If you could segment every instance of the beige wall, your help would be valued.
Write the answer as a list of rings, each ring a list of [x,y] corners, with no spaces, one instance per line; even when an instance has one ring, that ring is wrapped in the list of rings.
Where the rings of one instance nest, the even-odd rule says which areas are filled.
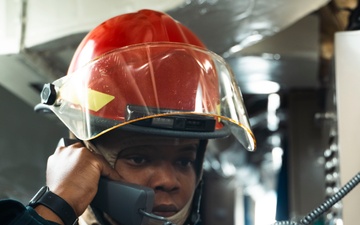
[[[360,47],[359,43],[360,37],[360,31],[347,31],[345,32],[338,32],[335,37],[335,59],[337,102],[338,135],[340,166],[340,173],[342,186],[360,171],[360,86]],[[348,194],[343,200],[343,214],[344,224],[347,225],[358,224],[360,197],[360,187],[356,187],[353,191]]]

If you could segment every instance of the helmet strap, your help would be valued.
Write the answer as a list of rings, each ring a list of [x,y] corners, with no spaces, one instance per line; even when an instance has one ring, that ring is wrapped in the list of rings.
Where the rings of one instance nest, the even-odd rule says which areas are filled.
[[[201,223],[201,219],[200,212],[201,201],[203,185],[203,181],[201,179],[196,189],[194,194],[192,208],[190,214],[189,220],[189,224],[198,225],[202,224]]]

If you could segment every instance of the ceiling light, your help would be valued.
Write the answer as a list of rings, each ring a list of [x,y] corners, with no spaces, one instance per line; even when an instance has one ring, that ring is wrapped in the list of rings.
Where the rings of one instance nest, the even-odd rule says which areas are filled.
[[[249,93],[260,94],[269,94],[278,92],[280,89],[280,85],[277,83],[272,81],[262,80],[260,81],[254,81],[246,84],[246,89]]]

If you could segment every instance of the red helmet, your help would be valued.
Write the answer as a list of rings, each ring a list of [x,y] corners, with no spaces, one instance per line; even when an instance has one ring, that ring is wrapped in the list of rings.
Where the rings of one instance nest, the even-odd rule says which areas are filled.
[[[198,46],[205,49],[205,45],[199,40],[197,36],[186,27],[168,15],[163,13],[151,10],[142,10],[134,13],[125,14],[114,17],[102,23],[87,34],[78,47],[71,62],[68,72],[71,73],[82,67],[87,63],[106,53],[110,52],[116,49],[138,44],[156,42],[174,42],[185,43]]]
[[[84,140],[90,140],[113,129],[117,128],[162,135],[205,139],[223,137],[233,133],[248,150],[255,150],[255,140],[251,130],[241,94],[230,68],[221,57],[206,49],[203,43],[187,28],[166,14],[150,10],[142,10],[137,12],[121,15],[107,20],[91,31],[80,44],[70,64],[68,75],[56,80],[51,85],[56,96],[52,102],[43,102],[42,106],[52,110],[78,138]]]

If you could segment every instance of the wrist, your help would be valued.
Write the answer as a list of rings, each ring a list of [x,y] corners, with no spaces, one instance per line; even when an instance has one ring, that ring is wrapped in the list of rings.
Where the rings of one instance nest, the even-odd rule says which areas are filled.
[[[44,185],[38,192],[30,201],[28,205],[34,208],[37,213],[44,218],[48,220],[57,220],[53,222],[59,223],[65,225],[74,225],[77,221],[77,216],[75,212],[71,206],[63,199],[59,196],[50,191],[48,187]]]
[[[64,223],[61,218],[50,209],[43,205],[39,205],[41,204],[38,205],[33,207],[33,208],[36,212],[39,215],[43,218],[48,221],[54,222],[61,225],[64,225]]]

